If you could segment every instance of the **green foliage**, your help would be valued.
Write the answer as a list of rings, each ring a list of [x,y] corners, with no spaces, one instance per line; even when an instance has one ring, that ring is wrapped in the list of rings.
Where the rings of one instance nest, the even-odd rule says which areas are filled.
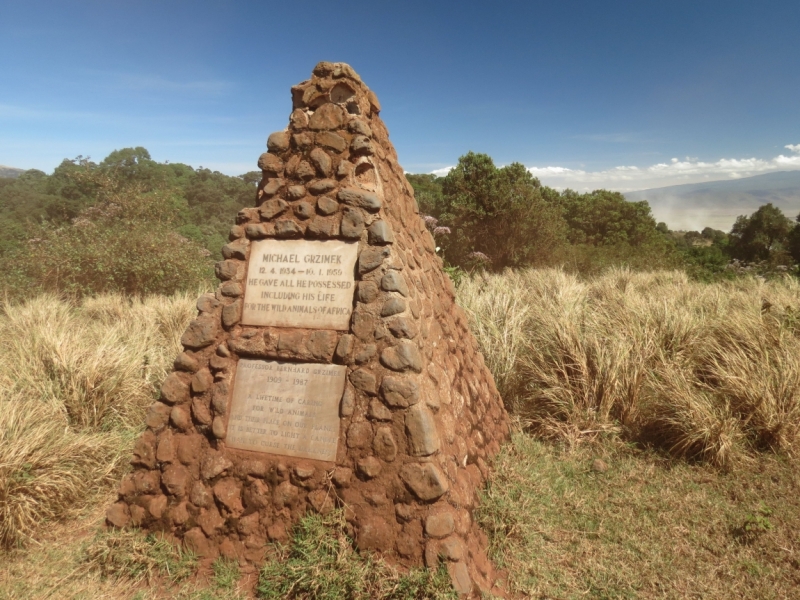
[[[604,246],[626,244],[636,247],[649,243],[658,238],[655,221],[652,216],[648,202],[627,202],[622,194],[605,190],[598,190],[585,194],[578,194],[571,190],[566,190],[558,199],[569,228],[569,241],[574,244],[589,244],[593,246]]]
[[[730,257],[725,253],[721,247],[715,245],[713,246],[697,246],[689,248],[683,254],[685,268],[688,274],[697,280],[709,282],[724,279],[732,279],[734,275],[733,271],[728,268]]]
[[[187,209],[185,200],[173,189],[161,184],[157,187],[135,181],[115,170],[108,171],[85,166],[70,175],[77,187],[94,190],[95,202],[69,222],[57,225],[46,221],[40,225],[30,225],[28,230],[31,237],[26,243],[6,252],[6,293],[12,296],[35,289],[81,296],[109,292],[123,292],[135,295],[159,293],[168,294],[184,289],[196,289],[211,279],[209,252],[196,243],[178,234],[176,228]]]
[[[158,576],[165,577],[174,582],[184,580],[196,570],[197,558],[194,554],[175,545],[169,540],[155,534],[147,534],[135,529],[111,530],[99,532],[83,549],[82,562],[92,569],[97,570],[105,577],[124,577],[136,580],[144,579],[149,581]]]
[[[761,535],[770,531],[774,528],[770,518],[774,512],[762,502],[761,502],[756,510],[747,514],[740,526],[734,529],[733,534],[740,542],[751,544],[757,540]]]
[[[313,600],[337,600],[344,598],[355,600],[379,598],[399,600],[456,598],[447,575],[442,569],[434,573],[423,569],[413,569],[402,575],[389,565],[366,554],[359,554],[353,548],[352,541],[345,535],[344,512],[337,510],[326,516],[306,515],[295,527],[290,547],[279,548],[280,556],[275,560],[268,561],[262,568],[257,589],[259,597],[269,599],[299,598]]]
[[[443,178],[430,174],[409,174],[405,176],[414,189],[416,199],[420,212],[425,215],[430,215],[439,219],[443,211],[445,202],[442,191],[442,184]]]
[[[154,162],[145,147],[114,150],[99,164],[81,156],[73,160],[64,160],[50,175],[34,170],[24,172],[16,179],[0,178],[0,254],[7,264],[0,288],[11,297],[34,289],[81,295],[112,291],[120,291],[134,294],[167,293],[183,289],[195,289],[211,278],[212,258],[226,242],[232,218],[241,208],[254,203],[256,185],[261,177],[261,172],[251,172],[238,177],[230,177],[208,169],[194,169],[187,165]]]
[[[421,213],[434,218],[430,226],[447,264],[469,271],[477,269],[501,270],[508,267],[559,265],[584,273],[594,273],[610,266],[622,265],[637,269],[658,267],[671,268],[678,264],[678,256],[666,225],[657,226],[646,202],[628,203],[620,193],[601,190],[581,195],[569,189],[562,193],[542,185],[518,162],[498,169],[488,155],[470,152],[460,158],[457,166],[444,178],[427,175],[407,175],[417,197]]]
[[[474,266],[475,258],[489,257],[492,270],[529,265],[542,265],[551,263],[566,242],[564,223],[557,207],[543,197],[540,183],[518,162],[498,169],[489,156],[470,152],[459,159],[459,163],[442,181],[443,202],[441,220],[451,228],[451,233],[439,241],[448,262],[464,267]]]
[[[760,207],[756,212],[749,216],[739,216],[731,230],[730,239],[731,254],[734,258],[748,262],[763,261],[767,260],[779,264],[787,264],[790,257],[787,250],[789,236],[794,226],[791,221],[776,207],[769,203]]]
[[[214,575],[214,582],[217,588],[224,590],[234,590],[241,576],[239,566],[237,561],[221,557],[213,563],[212,567]]]
[[[174,228],[186,227],[183,235],[201,244],[215,256],[226,241],[232,217],[243,207],[254,204],[256,186],[262,175],[257,170],[234,178],[202,167],[196,170],[185,164],[156,163],[144,147],[114,150],[99,164],[81,156],[71,160],[65,159],[50,175],[34,170],[24,172],[16,179],[0,178],[0,256],[33,237],[29,232],[31,226],[46,223],[55,227],[65,226],[98,201],[98,196],[102,191],[94,178],[84,176],[86,172],[105,175],[120,183],[135,187],[141,194],[165,190],[184,200],[182,206],[173,206],[177,212],[172,217]]]

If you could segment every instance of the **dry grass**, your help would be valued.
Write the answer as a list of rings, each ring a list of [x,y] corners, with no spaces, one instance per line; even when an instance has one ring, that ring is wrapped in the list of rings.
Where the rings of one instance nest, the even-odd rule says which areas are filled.
[[[800,286],[792,280],[764,282],[755,279],[709,285],[690,282],[682,273],[634,273],[618,270],[584,281],[554,269],[470,278],[458,291],[505,401],[526,427],[499,457],[478,518],[490,534],[495,559],[509,571],[509,587],[528,598],[798,598],[800,563],[793,532],[800,528],[795,456],[800,426]],[[136,532],[102,533],[102,514],[143,423],[143,414],[179,350],[178,338],[194,313],[192,296],[138,300],[107,296],[72,305],[44,295],[22,305],[0,307],[0,598],[183,598],[197,600],[244,597],[255,584],[256,573],[243,574],[250,583],[242,587],[237,566],[223,561],[182,580],[195,564],[170,545]],[[448,593],[440,580],[419,572],[405,579],[352,552],[337,523],[315,520],[301,526],[283,561],[269,563],[260,576],[260,596],[333,597],[383,594],[403,598]],[[674,460],[661,453],[634,449],[627,441],[645,442],[697,461]],[[607,473],[591,470],[592,460],[599,455],[611,465]],[[552,445],[536,440],[529,432],[560,442]]]
[[[681,272],[634,273],[626,270],[612,270],[587,282],[558,270],[530,270],[468,279],[459,288],[459,301],[471,315],[472,325],[507,404],[537,434],[574,444],[608,434],[630,440],[651,441],[681,457],[698,458],[723,466],[752,455],[754,450],[769,449],[793,455],[800,433],[800,285],[793,279],[765,282],[753,278],[714,284],[693,283]]]
[[[494,472],[476,517],[490,537],[492,559],[509,574],[507,588],[522,598],[549,599],[729,599],[790,600],[800,597],[800,547],[795,533],[800,526],[800,480],[793,465],[774,454],[765,454],[729,473],[707,464],[670,460],[661,453],[645,452],[618,445],[584,444],[567,450],[518,432],[494,462]],[[605,461],[606,471],[592,468],[597,458]]]
[[[49,296],[40,296],[23,305],[0,305],[0,547],[8,548],[24,543],[42,526],[77,515],[96,497],[115,484],[129,454],[133,440],[142,427],[144,410],[153,401],[160,383],[180,348],[178,339],[194,312],[193,299],[187,295],[130,300],[117,296],[105,296],[72,305]]]

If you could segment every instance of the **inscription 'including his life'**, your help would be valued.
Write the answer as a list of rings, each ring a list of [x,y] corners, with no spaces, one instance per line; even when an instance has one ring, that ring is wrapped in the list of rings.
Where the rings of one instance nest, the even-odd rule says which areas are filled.
[[[237,366],[226,439],[226,444],[232,448],[327,461],[336,461],[339,433],[339,405],[345,386],[346,367],[338,365],[252,360],[240,359]]]
[[[357,258],[357,243],[339,241],[261,240],[252,243],[245,290],[242,324],[249,325],[348,330],[350,321],[355,283],[354,271]]]

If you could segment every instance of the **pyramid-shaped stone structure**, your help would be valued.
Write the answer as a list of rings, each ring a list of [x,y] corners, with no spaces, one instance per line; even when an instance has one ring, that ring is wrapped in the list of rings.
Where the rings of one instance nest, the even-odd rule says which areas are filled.
[[[380,117],[380,102],[348,64],[322,62],[315,67],[312,77],[291,89],[293,108],[287,129],[272,134],[257,164],[263,172],[255,207],[241,209],[215,272],[221,281],[216,293],[203,295],[197,302],[198,314],[181,339],[184,348],[146,417],[147,428],[135,445],[132,472],[121,482],[118,501],[107,512],[108,523],[114,527],[137,526],[168,533],[207,558],[222,554],[254,563],[263,562],[268,542],[286,540],[292,524],[307,512],[343,507],[356,545],[403,567],[446,564],[456,589],[462,593],[493,587],[493,570],[486,556],[487,539],[472,519],[478,491],[488,474],[487,462],[509,433],[508,416],[462,310],[454,303],[454,292]]]

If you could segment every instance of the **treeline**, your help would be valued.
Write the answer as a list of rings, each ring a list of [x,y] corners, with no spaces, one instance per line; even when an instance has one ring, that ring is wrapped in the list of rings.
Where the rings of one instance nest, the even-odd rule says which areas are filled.
[[[581,194],[569,189],[561,192],[543,185],[520,162],[498,168],[488,155],[470,152],[460,158],[457,166],[444,177],[429,175],[408,175],[422,212],[428,216],[427,221],[443,257],[452,268],[464,270],[479,268],[496,271],[509,267],[531,267],[562,266],[570,271],[588,275],[613,265],[624,265],[634,269],[682,268],[695,278],[705,280],[735,277],[743,273],[769,274],[796,270],[800,257],[800,228],[773,205],[767,203],[752,215],[739,217],[730,233],[706,228],[701,232],[672,232],[665,223],[656,223],[647,201],[627,202],[621,193],[602,190]]]
[[[261,173],[256,170],[234,178],[202,167],[154,162],[146,149],[139,147],[114,151],[99,163],[81,157],[64,161],[50,174],[29,169],[16,178],[0,178],[0,258],[4,263],[0,292],[8,298],[44,290],[76,296],[117,291],[133,294],[166,293],[208,285],[237,211],[253,204]],[[635,269],[682,268],[700,280],[731,278],[743,273],[796,272],[800,256],[800,228],[771,205],[764,205],[754,215],[740,217],[729,234],[708,228],[700,232],[671,232],[665,224],[655,222],[647,202],[627,202],[620,193],[601,190],[580,194],[570,190],[561,192],[542,185],[520,162],[498,168],[488,155],[469,152],[447,176],[408,175],[422,212],[452,275],[478,268],[497,272],[507,267],[561,266],[572,272],[589,274],[617,264]]]
[[[236,214],[242,207],[253,205],[260,172],[254,171],[238,177],[232,177],[204,168],[195,169],[187,165],[154,162],[146,149],[138,147],[114,151],[99,163],[81,157],[63,161],[50,176],[39,170],[28,170],[16,178],[0,178],[0,257],[5,265],[0,287],[6,296],[18,296],[35,290],[80,295],[118,291],[133,294],[165,293],[207,285],[213,277],[213,264],[218,258]]]

